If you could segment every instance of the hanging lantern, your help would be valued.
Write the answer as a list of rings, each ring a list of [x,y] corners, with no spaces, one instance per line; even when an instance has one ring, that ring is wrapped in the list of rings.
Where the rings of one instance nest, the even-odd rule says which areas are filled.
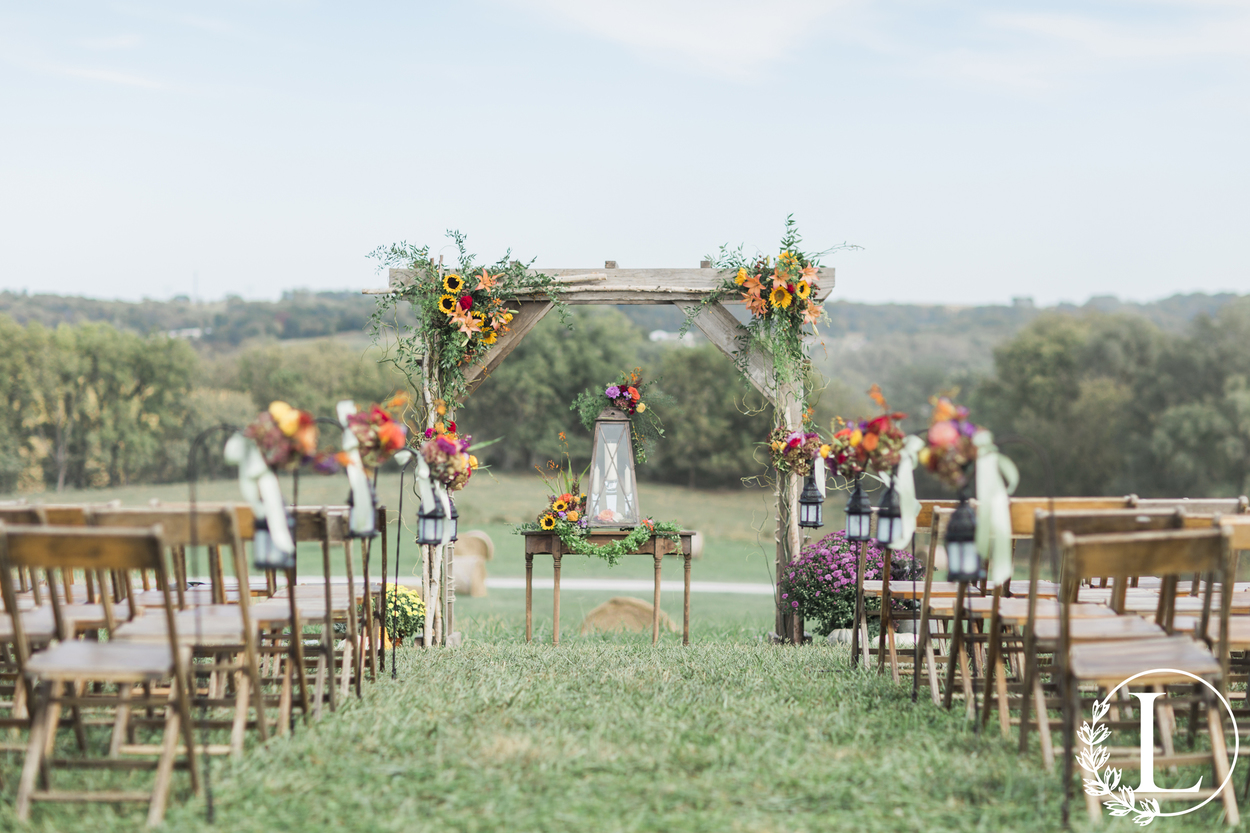
[[[637,526],[641,518],[638,506],[638,498],[629,418],[622,410],[607,407],[595,419],[587,510],[590,526],[607,527]]]
[[[878,509],[876,538],[879,543],[887,545],[901,536],[902,524],[902,514],[900,501],[896,491],[892,485],[887,490]]]
[[[257,517],[254,522],[253,553],[253,566],[260,570],[290,570],[296,567],[296,554],[293,548],[290,552],[280,549],[274,541],[269,529],[268,520],[263,517]],[[287,514],[287,520],[291,541],[295,541],[295,519]]]
[[[809,528],[818,528],[823,526],[823,513],[822,506],[824,498],[816,484],[814,478],[809,476],[806,480],[804,488],[800,496],[800,515],[799,526]],[[823,464],[823,461],[818,461],[818,464]]]
[[[458,524],[459,514],[455,502],[449,495],[450,515],[450,530],[449,541],[454,542],[458,540]]]
[[[427,508],[423,503],[418,513],[417,543],[423,545],[441,545],[443,540],[445,520],[446,516],[440,500],[436,498],[432,501],[432,507]]]
[[[870,529],[872,506],[867,496],[863,491],[857,479],[845,511],[846,517],[845,536],[848,541],[867,541],[870,537]]]
[[[976,529],[976,518],[967,499],[962,499],[951,517],[945,539],[948,562],[948,580],[954,582],[974,582],[979,580],[982,567],[980,555],[975,545]]]

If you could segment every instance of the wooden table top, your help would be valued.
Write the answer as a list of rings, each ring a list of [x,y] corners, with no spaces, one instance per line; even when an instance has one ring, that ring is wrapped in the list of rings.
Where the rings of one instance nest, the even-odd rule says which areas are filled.
[[[696,531],[690,530],[683,530],[675,534],[680,535],[680,542],[675,542],[665,538],[653,536],[632,554],[667,555],[690,555],[692,551],[691,540]],[[526,555],[539,554],[553,554],[558,545],[562,554],[566,554],[566,550],[555,531],[535,530],[528,530],[521,533],[525,538],[525,551]],[[611,528],[592,528],[588,537],[589,542],[596,545],[602,545],[625,538],[632,532],[632,528],[621,529]]]

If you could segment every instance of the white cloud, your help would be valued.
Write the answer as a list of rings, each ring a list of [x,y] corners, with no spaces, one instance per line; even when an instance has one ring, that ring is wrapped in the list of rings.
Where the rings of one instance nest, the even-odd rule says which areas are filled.
[[[771,64],[783,61],[811,35],[816,24],[839,8],[851,5],[849,0],[701,0],[507,0],[511,2],[601,38],[623,44],[652,59],[684,63],[705,72],[741,79],[752,77]]]

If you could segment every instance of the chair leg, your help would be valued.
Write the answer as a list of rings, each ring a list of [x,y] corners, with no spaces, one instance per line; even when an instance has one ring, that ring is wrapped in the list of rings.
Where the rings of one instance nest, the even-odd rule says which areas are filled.
[[[1210,704],[1208,708],[1208,728],[1211,739],[1213,763],[1217,785],[1230,775],[1219,704]],[[1230,826],[1236,826],[1240,823],[1239,813],[1231,780],[1222,790],[1222,799],[1226,814],[1226,823]]]
[[[24,821],[29,819],[31,796],[35,789],[37,779],[42,769],[49,735],[55,736],[55,724],[48,719],[53,715],[49,705],[50,689],[45,684],[43,695],[37,699],[28,742],[27,752],[19,782],[15,805],[15,812],[18,819]]]
[[[353,648],[350,638],[344,644],[342,660],[341,677],[341,696],[345,698],[349,696],[351,688],[351,676],[354,665]]]
[[[238,757],[242,755],[248,715],[249,693],[249,684],[248,675],[242,671],[235,671],[235,678],[235,711],[231,734],[231,756]]]
[[[152,827],[159,826],[163,820],[175,762],[179,732],[179,718],[176,706],[172,701],[166,708],[166,720],[161,751],[148,813],[147,826]],[[189,748],[188,754],[194,758],[194,750]]]
[[[1048,772],[1054,769],[1054,753],[1049,719],[1046,704],[1044,690],[1039,676],[1035,674],[1033,681],[1033,694],[1036,704],[1038,729],[1043,758],[1044,767]],[[1027,693],[1024,698],[1027,700]]]
[[[114,726],[111,738],[108,756],[113,759],[120,757],[120,749],[128,736],[130,709],[128,702],[131,696],[133,686],[129,683],[121,683],[118,690],[118,704],[114,722]]]
[[[323,701],[325,694],[327,667],[326,658],[324,653],[318,657],[316,674],[313,707],[313,713],[314,719],[320,719],[322,713]]]
[[[292,672],[291,663],[287,662],[283,674],[281,692],[279,702],[278,726],[276,730],[278,735],[283,736],[290,733],[292,701]]]

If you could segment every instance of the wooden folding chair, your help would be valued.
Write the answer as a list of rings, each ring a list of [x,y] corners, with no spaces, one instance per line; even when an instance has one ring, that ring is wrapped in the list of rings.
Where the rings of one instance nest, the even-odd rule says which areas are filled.
[[[191,725],[188,680],[189,651],[179,644],[175,612],[168,588],[160,528],[107,530],[55,527],[6,527],[0,523],[0,585],[9,615],[19,664],[35,708],[16,800],[16,816],[28,820],[32,802],[148,802],[148,826],[158,825],[163,817],[176,759],[183,757],[194,789],[199,792],[199,776]],[[45,571],[49,586],[56,586],[54,573],[81,569],[103,580],[108,572],[129,588],[134,571],[152,570],[160,577],[165,593],[164,618],[168,638],[160,644],[137,644],[113,640],[102,642],[65,640],[37,653],[30,653],[18,607],[14,571]],[[156,751],[156,778],[151,791],[107,791],[53,790],[52,771],[59,767],[135,769],[136,760],[122,760],[126,713],[137,708],[164,710],[163,739]],[[62,710],[68,707],[75,713],[74,727],[82,747],[83,724],[76,716],[82,708],[113,707],[117,717],[106,758],[55,758],[55,742]],[[162,695],[134,696],[134,689],[168,684]],[[102,596],[110,632],[116,626],[110,597]],[[88,682],[117,687],[114,692],[87,692]],[[61,603],[54,592],[50,603],[59,620]],[[179,734],[184,744],[183,755],[178,754]]]
[[[1065,531],[1081,534],[1124,532],[1185,528],[1186,516],[1178,510],[1087,509],[1067,509],[1053,513],[1036,508],[1034,515],[1027,596],[998,597],[992,609],[989,630],[992,636],[987,671],[991,676],[986,683],[981,712],[982,726],[988,722],[990,715],[996,708],[1003,737],[1009,736],[1012,720],[1009,713],[1014,707],[1020,710],[1020,751],[1025,751],[1031,726],[1028,713],[1035,707],[1044,718],[1038,721],[1044,764],[1048,770],[1053,764],[1052,723],[1046,716],[1047,701],[1038,654],[1050,654],[1057,649],[1060,609],[1057,583],[1041,581],[1041,564],[1051,551],[1051,527],[1056,535]],[[1106,599],[1090,599],[1084,587],[1080,599],[1071,609],[1074,640],[1129,638],[1163,633],[1158,627],[1142,619],[1116,616],[1115,611],[1101,603]],[[1014,676],[1009,669],[1012,664],[1017,667]]]
[[[1212,615],[1211,602],[1215,585],[1221,588],[1221,606],[1217,616],[1221,646],[1227,646],[1232,562],[1231,536],[1226,526],[1210,529],[1190,529],[1077,536],[1070,532],[1061,533],[1062,559],[1060,637],[1059,654],[1065,700],[1065,740],[1076,737],[1075,728],[1082,712],[1081,686],[1109,692],[1134,675],[1142,675],[1133,685],[1165,693],[1167,685],[1199,689],[1205,708],[1211,751],[1200,753],[1176,753],[1171,742],[1172,705],[1164,701],[1154,704],[1165,718],[1158,721],[1162,749],[1154,751],[1156,768],[1210,762],[1214,778],[1213,786],[1181,796],[1191,802],[1218,795],[1224,805],[1227,823],[1234,827],[1240,820],[1231,782],[1220,788],[1229,772],[1220,702],[1204,687],[1194,686],[1193,677],[1201,678],[1222,692],[1227,678],[1228,658],[1225,650],[1215,657],[1204,644],[1188,636],[1174,634],[1174,599],[1181,580],[1196,574],[1209,576],[1201,620],[1201,632],[1206,633]],[[1126,639],[1077,641],[1070,611],[1084,581],[1112,577],[1114,590],[1110,606],[1124,616],[1123,602],[1129,578],[1142,574],[1161,578],[1156,617],[1165,635]],[[1113,747],[1105,766],[1119,770],[1140,766],[1140,750],[1132,747],[1121,753]],[[1085,794],[1087,809],[1092,820],[1100,818],[1103,797]],[[1070,785],[1076,750],[1065,745],[1065,785]],[[1177,794],[1138,792],[1136,799],[1177,800]]]
[[[192,647],[197,660],[192,671],[207,678],[207,690],[192,689],[196,706],[233,709],[233,717],[225,723],[232,731],[230,746],[209,746],[210,754],[242,754],[246,727],[254,725],[262,742],[269,738],[263,687],[259,671],[259,639],[257,625],[251,613],[251,592],[228,593],[222,581],[215,581],[206,593],[203,588],[184,588],[182,581],[166,581],[165,585],[143,591],[134,588],[129,598],[137,606],[149,605],[170,591],[177,595],[179,606],[177,613],[181,643]],[[129,527],[160,523],[165,531],[164,538],[177,572],[185,573],[185,566],[176,566],[188,547],[199,546],[230,550],[237,587],[247,587],[249,579],[244,540],[253,538],[253,516],[247,505],[235,504],[194,512],[171,507],[94,510],[87,513],[87,524],[96,527]],[[119,627],[112,638],[123,641],[160,642],[167,638],[166,623],[159,617],[140,617]],[[219,681],[222,674],[235,676],[235,697],[223,697]],[[254,723],[248,717],[249,704],[257,714]],[[208,719],[208,726],[222,725],[222,721]]]

